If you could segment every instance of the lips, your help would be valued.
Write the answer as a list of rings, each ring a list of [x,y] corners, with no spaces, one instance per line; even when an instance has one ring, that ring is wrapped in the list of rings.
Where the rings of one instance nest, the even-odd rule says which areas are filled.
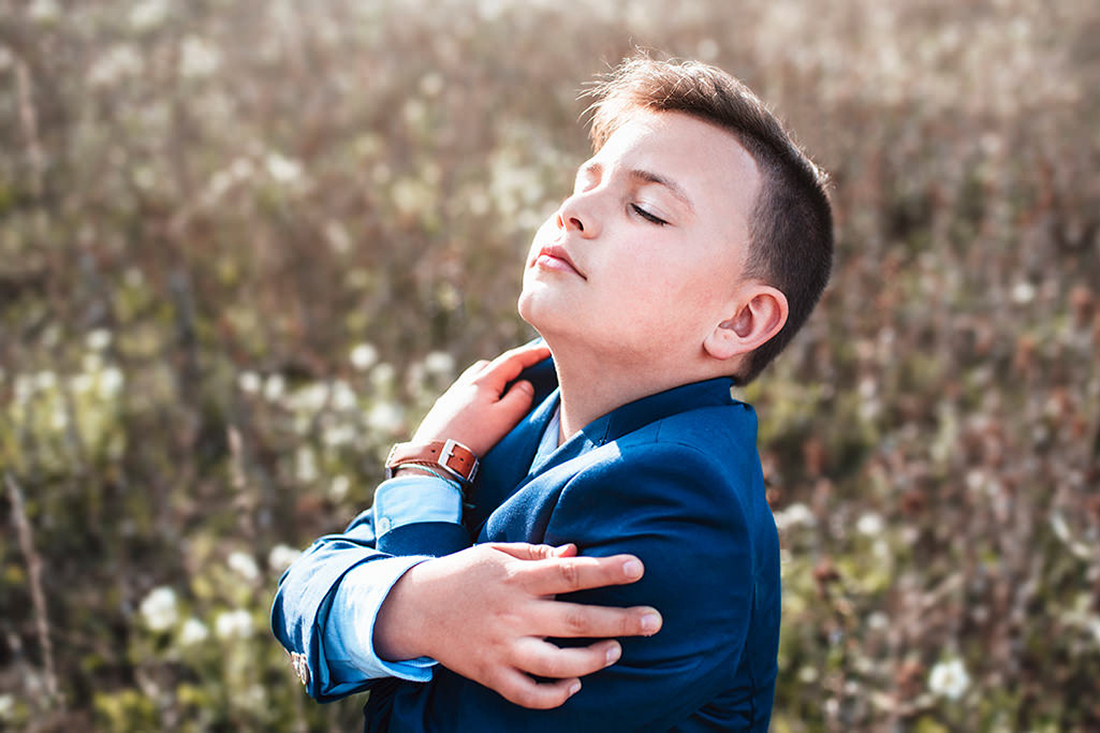
[[[535,259],[534,265],[548,269],[569,271],[586,280],[588,279],[575,264],[567,251],[559,244],[552,244],[541,247]]]

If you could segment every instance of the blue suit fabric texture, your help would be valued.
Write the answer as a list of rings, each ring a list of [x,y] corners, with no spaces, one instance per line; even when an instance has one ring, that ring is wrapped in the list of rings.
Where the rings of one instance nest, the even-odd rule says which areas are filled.
[[[547,457],[532,465],[543,431],[558,408],[559,396],[550,359],[523,374],[536,388],[536,408],[485,456],[462,526],[439,523],[412,524],[384,534],[376,543],[367,517],[361,516],[347,534],[324,537],[298,562],[307,564],[303,591],[314,598],[295,599],[282,588],[273,611],[274,631],[287,648],[305,651],[312,665],[319,647],[317,627],[325,602],[316,600],[352,566],[375,555],[443,555],[483,542],[575,543],[583,556],[637,555],[646,571],[639,582],[560,595],[558,600],[612,606],[653,606],[662,613],[663,627],[654,637],[621,637],[622,657],[616,664],[582,679],[582,689],[559,708],[533,711],[510,703],[493,691],[439,666],[427,684],[389,678],[366,683],[371,692],[365,708],[365,731],[767,731],[776,681],[780,613],[779,544],[756,449],[756,415],[749,405],[732,399],[729,378],[693,383],[637,400],[593,421]],[[557,639],[559,645],[583,645],[593,640]]]

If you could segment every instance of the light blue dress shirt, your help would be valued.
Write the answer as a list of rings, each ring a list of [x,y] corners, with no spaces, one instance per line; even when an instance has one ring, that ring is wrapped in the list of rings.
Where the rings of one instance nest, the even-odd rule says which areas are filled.
[[[323,643],[330,681],[338,686],[332,693],[357,687],[365,680],[390,677],[422,682],[430,680],[436,661],[428,657],[396,662],[383,661],[375,652],[373,634],[378,613],[393,585],[412,567],[430,558],[426,556],[405,556],[388,558],[361,564],[346,573],[337,588],[323,634]],[[462,495],[456,482],[425,474],[421,476],[404,476],[385,481],[376,490],[372,509],[374,525],[378,537],[401,526],[417,522],[441,522],[460,523],[462,518]],[[558,447],[560,418],[556,412],[547,426],[532,465],[537,465]]]

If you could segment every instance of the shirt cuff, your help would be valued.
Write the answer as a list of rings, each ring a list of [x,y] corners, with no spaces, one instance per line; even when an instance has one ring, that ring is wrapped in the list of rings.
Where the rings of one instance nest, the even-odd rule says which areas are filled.
[[[380,659],[375,652],[373,639],[375,622],[379,611],[393,585],[413,566],[430,558],[425,555],[386,558],[363,563],[353,568],[344,575],[336,589],[324,632],[324,646],[331,683],[339,685],[361,683],[367,680],[390,677],[420,682],[429,681],[432,676],[431,667],[438,663],[427,657],[404,661],[390,662]]]
[[[430,475],[403,476],[385,481],[375,491],[373,507],[375,529],[379,537],[392,529],[409,524],[421,522],[437,522],[460,523],[462,518],[462,495],[456,483]]]

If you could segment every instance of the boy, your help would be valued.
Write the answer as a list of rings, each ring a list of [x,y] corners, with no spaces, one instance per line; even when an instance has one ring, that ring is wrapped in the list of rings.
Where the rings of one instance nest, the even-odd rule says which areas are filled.
[[[431,411],[412,442],[396,448],[388,465],[407,475],[380,486],[373,511],[362,514],[345,534],[323,538],[282,578],[272,624],[314,696],[325,700],[369,687],[367,730],[767,730],[774,690],[780,609],[778,543],[755,449],[755,419],[751,408],[730,398],[730,385],[751,381],[800,328],[822,292],[832,261],[832,225],[823,177],[751,92],[718,68],[637,58],[626,62],[596,89],[592,133],[595,156],[581,167],[573,193],[536,233],[525,267],[519,314],[540,333],[553,359],[535,345],[470,368]],[[536,406],[482,459],[480,476],[468,482],[473,464],[533,402]]]

